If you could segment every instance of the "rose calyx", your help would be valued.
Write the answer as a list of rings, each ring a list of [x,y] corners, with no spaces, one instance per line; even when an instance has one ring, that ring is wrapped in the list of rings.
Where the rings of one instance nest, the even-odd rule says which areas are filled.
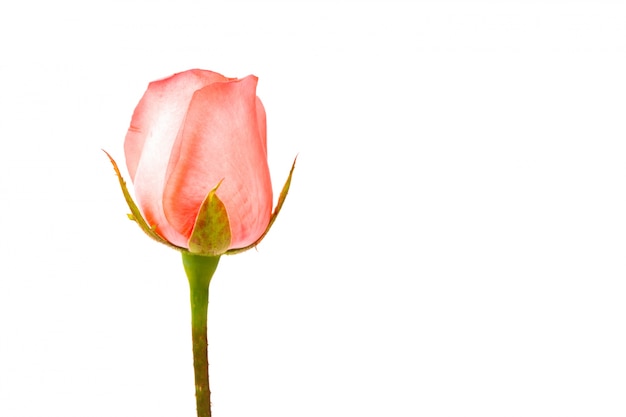
[[[289,191],[297,157],[294,160],[287,179],[282,189],[266,229],[256,241],[246,247],[228,249],[231,241],[231,235],[227,210],[215,192],[221,186],[221,181],[208,193],[200,208],[188,243],[189,249],[172,244],[156,232],[157,225],[149,225],[131,196],[124,180],[115,161],[108,152],[103,150],[112,164],[119,181],[122,192],[131,212],[128,216],[129,219],[135,221],[143,232],[154,240],[175,250],[183,252],[189,252],[197,255],[214,256],[237,254],[256,247],[266,236],[277,217],[283,205]]]

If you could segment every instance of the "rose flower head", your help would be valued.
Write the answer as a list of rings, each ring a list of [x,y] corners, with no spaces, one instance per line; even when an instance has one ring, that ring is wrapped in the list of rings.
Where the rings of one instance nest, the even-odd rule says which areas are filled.
[[[209,256],[240,252],[257,245],[267,232],[278,214],[289,188],[293,167],[272,214],[273,195],[267,157],[265,108],[256,94],[257,77],[251,75],[241,79],[229,78],[215,72],[193,69],[150,83],[134,112],[124,145],[127,167],[134,186],[136,204],[131,199],[114,161],[112,160],[134,219],[153,238],[176,249]]]

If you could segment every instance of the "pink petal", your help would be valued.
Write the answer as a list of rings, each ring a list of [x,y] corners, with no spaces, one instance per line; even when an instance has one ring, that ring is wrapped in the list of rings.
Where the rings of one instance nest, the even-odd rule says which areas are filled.
[[[272,202],[272,191],[266,152],[265,113],[256,95],[257,77],[249,76],[241,80],[208,85],[195,93],[189,107],[183,129],[179,133],[168,171],[163,200],[164,211],[170,224],[186,237],[190,236],[199,208],[207,194],[219,181],[224,180],[216,193],[227,209],[231,230],[231,248],[242,247],[254,242],[265,230],[270,218]]]
[[[228,81],[228,78],[216,73],[200,70],[190,70],[149,84],[148,88],[135,110],[125,141],[125,152],[128,171],[133,182],[137,203],[148,223],[152,226],[157,226],[157,233],[175,245],[186,246],[187,239],[169,225],[163,212],[162,199],[166,173],[172,147],[178,134],[194,92],[206,85],[216,82]]]
[[[264,107],[260,99],[257,96],[256,100],[257,118],[259,128],[259,135],[261,136],[262,142],[266,157],[267,159],[267,146],[266,139],[267,133],[266,135],[267,130],[266,125],[266,115]]]

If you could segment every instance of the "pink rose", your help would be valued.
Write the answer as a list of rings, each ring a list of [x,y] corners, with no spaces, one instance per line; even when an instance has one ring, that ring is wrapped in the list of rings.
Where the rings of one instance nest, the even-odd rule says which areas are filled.
[[[215,194],[226,210],[230,231],[230,242],[228,249],[242,248],[255,243],[264,235],[272,220],[272,188],[267,160],[265,109],[256,94],[257,77],[251,75],[242,79],[227,78],[217,73],[197,69],[183,72],[151,83],[135,110],[125,141],[126,162],[134,187],[137,204],[147,224],[160,236],[175,246],[187,249],[202,205],[209,194],[219,184]]]

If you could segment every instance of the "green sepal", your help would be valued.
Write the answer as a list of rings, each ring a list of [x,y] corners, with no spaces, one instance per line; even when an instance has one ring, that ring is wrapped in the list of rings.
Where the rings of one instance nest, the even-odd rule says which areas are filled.
[[[288,193],[291,183],[292,177],[295,167],[297,155],[292,165],[290,172],[286,181],[279,196],[276,207],[274,209],[267,227],[263,234],[253,243],[245,247],[241,248],[232,249],[225,252],[227,255],[236,254],[246,251],[257,246],[264,238],[268,233],[270,229],[277,217],[283,205]]]
[[[151,226],[146,222],[137,206],[133,200],[127,188],[126,183],[122,176],[116,163],[109,153],[104,150],[103,151],[108,157],[113,166],[121,187],[125,199],[130,209],[131,213],[127,215],[129,219],[135,221],[139,226],[150,238],[171,248],[180,251],[186,251],[186,249],[172,244],[156,233],[155,226]]]
[[[195,254],[207,256],[218,256],[223,254],[227,251],[231,241],[231,234],[229,221],[227,211],[224,205],[217,195],[216,192],[222,181],[220,181],[207,195],[200,208],[188,243],[190,252]]]

